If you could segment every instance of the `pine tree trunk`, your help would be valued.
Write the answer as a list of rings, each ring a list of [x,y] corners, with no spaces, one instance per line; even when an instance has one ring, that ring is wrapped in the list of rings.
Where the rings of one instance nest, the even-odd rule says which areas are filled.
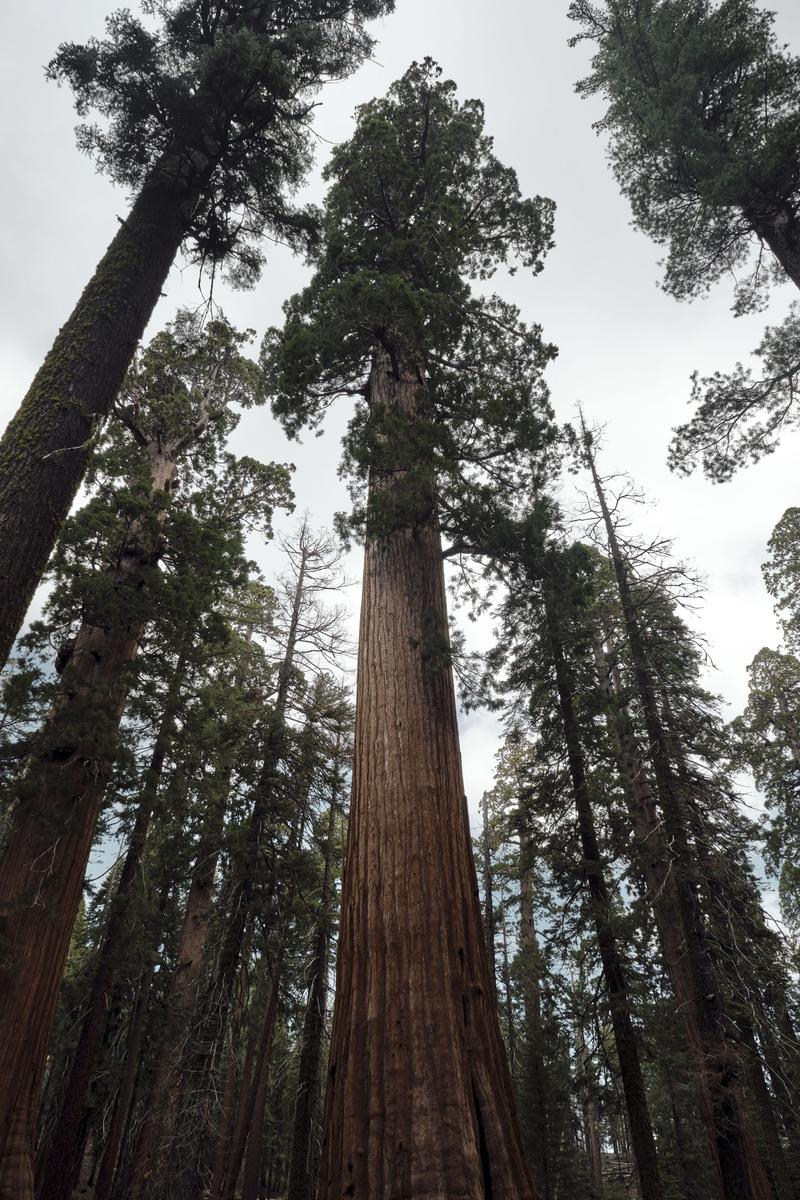
[[[359,648],[353,788],[345,873],[320,1188],[320,1200],[339,1200],[343,1195],[366,1200],[529,1200],[533,1195],[519,1137],[510,1080],[492,995],[462,777],[452,670],[445,651],[448,630],[440,539],[430,496],[417,524],[367,540]],[[370,374],[370,403],[413,417],[420,381],[412,371],[396,375],[382,358]],[[371,479],[371,495],[393,488],[398,475]]]
[[[132,605],[135,618],[125,617],[125,596],[137,597],[146,569],[158,560],[158,547],[135,545],[135,535],[106,572],[119,593],[121,618],[103,628],[85,623],[79,630],[58,698],[43,732],[43,750],[31,763],[27,782],[33,798],[15,812],[13,828],[0,861],[0,911],[7,958],[0,970],[0,1200],[28,1200],[32,1196],[35,1111],[67,952],[78,907],[101,799],[113,765],[118,730],[127,693],[128,673],[144,629],[139,602]],[[153,490],[168,490],[176,464],[164,459],[153,464]]]
[[[492,874],[488,808],[488,796],[485,794],[482,800],[483,824],[483,875],[484,897],[484,926],[490,970],[490,978],[495,1004],[497,1001],[497,972],[495,942],[495,919],[493,899],[493,883]]]
[[[682,961],[690,994],[677,997],[692,1034],[694,1065],[704,1093],[703,1110],[712,1158],[718,1178],[722,1200],[770,1200],[770,1189],[748,1128],[742,1100],[739,1061],[733,1044],[726,1036],[726,1022],[716,969],[708,946],[703,915],[699,904],[697,870],[688,840],[684,806],[678,793],[665,733],[658,709],[655,689],[628,574],[585,430],[585,455],[600,504],[619,593],[633,673],[649,743],[658,799],[663,817],[664,835],[671,852],[671,865],[678,908],[676,915],[683,944]],[[676,991],[684,975],[684,970],[675,975]],[[689,1026],[689,1011],[694,1018]]]
[[[111,904],[108,923],[92,985],[87,1012],[73,1059],[63,1105],[37,1188],[38,1200],[68,1200],[76,1186],[84,1155],[90,1120],[87,1110],[91,1079],[105,1032],[110,996],[115,983],[121,953],[131,933],[129,923],[131,906],[139,886],[141,864],[157,792],[173,731],[185,666],[185,658],[181,656],[170,684],[158,732],[145,778],[128,848],[115,894]]]
[[[171,977],[165,1000],[166,1014],[143,1123],[138,1139],[136,1155],[129,1180],[130,1200],[139,1200],[143,1196],[156,1196],[162,1180],[165,1153],[169,1153],[180,1093],[179,1082],[182,1064],[191,1050],[185,1043],[190,1036],[190,1020],[195,1004],[198,983],[205,956],[211,912],[213,887],[219,857],[225,806],[220,797],[212,806],[200,838],[197,857],[188,893],[174,971]]]
[[[590,907],[595,928],[609,1003],[637,1169],[644,1200],[663,1200],[664,1195],[648,1104],[644,1086],[626,979],[612,922],[610,899],[597,840],[591,803],[587,784],[582,743],[572,701],[574,686],[561,642],[555,630],[551,603],[546,599],[549,639],[554,666],[569,767],[572,782],[584,862],[583,867],[591,900]]]
[[[214,976],[199,1011],[192,1052],[185,1062],[181,1075],[195,1092],[209,1093],[215,1051],[224,1037],[228,1021],[233,990],[252,917],[262,835],[269,816],[271,800],[279,783],[278,774],[284,751],[284,727],[295,656],[306,578],[307,551],[302,550],[284,656],[278,672],[277,694],[274,707],[268,718],[264,748],[264,760],[255,792],[244,853],[240,861],[234,863],[234,884],[231,897],[231,914],[224,935]],[[187,1161],[180,1165],[179,1178],[175,1184],[176,1196],[191,1200],[202,1185],[198,1175],[199,1159],[192,1153],[186,1153]],[[198,1123],[198,1138],[204,1137],[203,1120]],[[184,1086],[180,1079],[176,1087],[179,1093]]]
[[[528,1138],[523,1125],[523,1137],[536,1186],[543,1200],[551,1200],[552,1189],[550,1180],[548,1102],[543,1054],[544,1040],[542,1022],[540,976],[540,956],[534,918],[533,889],[533,869],[530,842],[527,832],[521,834],[521,858],[525,861],[520,876],[520,949],[524,959],[524,1055],[520,1091],[530,1111],[530,1133]]]
[[[148,322],[185,233],[187,219],[196,201],[197,191],[186,186],[179,157],[169,152],[157,165],[117,233],[33,381],[26,396],[0,441],[0,666],[5,663],[86,468],[97,423],[108,414]]]
[[[282,953],[274,963],[269,997],[255,1070],[252,1101],[250,1108],[245,1156],[242,1177],[241,1200],[258,1200],[263,1158],[263,1132],[268,1090],[270,1062],[281,980],[283,957]]]
[[[322,1060],[326,1019],[330,947],[332,855],[337,806],[335,793],[330,805],[323,878],[320,897],[315,949],[311,967],[311,979],[302,1033],[297,1090],[290,1151],[287,1200],[315,1200],[319,1175],[319,1153],[316,1138],[321,1110]]]
[[[236,1044],[237,1038],[236,1021],[231,1023],[231,1032],[229,1038],[228,1061],[225,1071],[220,1108],[220,1118],[214,1151],[214,1164],[209,1191],[210,1197],[215,1198],[221,1196],[231,1149],[236,1111],[237,1085],[237,1061]]]
[[[240,1172],[250,1127],[258,1077],[257,1061],[262,1043],[265,1023],[271,1028],[270,1002],[274,991],[272,971],[265,961],[263,977],[257,982],[255,999],[252,1005],[255,1017],[249,1033],[230,1137],[230,1145],[227,1153],[222,1187],[219,1193],[220,1200],[233,1200]]]
[[[582,1026],[578,1022],[577,1029],[577,1055],[579,1064],[586,1149],[589,1168],[590,1200],[603,1200],[602,1162],[601,1147],[597,1121],[597,1113],[593,1087],[589,1069],[589,1058]]]
[[[111,1124],[102,1157],[92,1200],[110,1200],[125,1130],[128,1123],[141,1057],[149,997],[155,972],[155,959],[143,974],[131,1023],[126,1049],[124,1073],[116,1099]]]
[[[752,1027],[748,1019],[739,1020],[739,1028],[742,1042],[746,1049],[747,1055],[745,1062],[747,1090],[756,1113],[766,1154],[769,1174],[776,1200],[796,1200],[796,1194],[789,1175],[771,1096],[764,1077],[763,1065]]]
[[[508,944],[506,916],[505,894],[502,893],[501,903],[502,931],[502,972],[504,1003],[507,1037],[508,1060],[513,1079],[516,1073],[517,1059],[517,1043],[516,1026],[513,1008],[513,999]]]
[[[747,213],[757,234],[766,243],[790,280],[800,289],[800,224],[796,216],[790,217],[784,212],[777,216]]]

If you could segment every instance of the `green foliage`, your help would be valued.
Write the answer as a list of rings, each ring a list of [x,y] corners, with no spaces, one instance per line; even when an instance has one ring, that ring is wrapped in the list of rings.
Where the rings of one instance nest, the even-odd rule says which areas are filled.
[[[394,0],[294,0],[281,6],[257,0],[142,0],[143,21],[124,8],[108,17],[106,38],[62,45],[48,67],[50,77],[70,84],[80,116],[96,111],[103,121],[78,128],[78,143],[113,180],[138,189],[158,167],[199,197],[185,234],[196,258],[210,266],[226,261],[239,281],[246,284],[257,278],[263,258],[256,240],[266,232],[297,244],[313,233],[313,213],[293,208],[286,196],[301,182],[310,163],[309,123],[316,92],[324,81],[348,76],[373,47],[363,22],[392,10]]]
[[[786,511],[773,531],[768,546],[769,558],[762,568],[767,589],[774,600],[786,643],[794,651],[800,650],[800,508],[792,507]]]
[[[700,295],[722,277],[747,265],[749,270],[737,284],[736,311],[745,311],[759,304],[771,272],[761,254],[752,260],[753,244],[771,241],[774,228],[797,240],[800,199],[800,61],[776,41],[772,16],[753,0],[608,0],[602,3],[574,0],[569,11],[582,30],[572,41],[590,40],[595,46],[591,72],[577,87],[582,95],[601,94],[609,104],[598,127],[611,135],[610,157],[614,172],[632,207],[635,224],[668,250],[664,287],[679,299]]]
[[[765,848],[769,865],[780,881],[781,902],[787,921],[795,924],[800,916],[800,889],[796,864],[800,859],[800,662],[795,655],[780,653],[764,647],[748,667],[749,691],[748,703],[742,715],[733,722],[737,762],[751,769],[757,785],[767,802],[769,818],[765,832]]]
[[[781,325],[768,328],[754,355],[762,364],[755,379],[752,368],[746,368],[740,363],[728,374],[717,372],[709,377],[693,377],[692,401],[699,407],[691,420],[676,429],[670,449],[670,467],[682,474],[688,474],[700,465],[707,476],[715,482],[727,481],[740,466],[756,462],[776,449],[781,432],[800,425],[798,390],[800,383],[800,305],[792,304],[789,315]]]
[[[478,101],[458,102],[455,87],[430,60],[413,64],[386,96],[359,108],[354,136],[335,151],[325,173],[331,183],[322,218],[322,235],[310,286],[285,304],[286,324],[266,337],[262,358],[273,389],[273,408],[290,434],[317,423],[338,395],[363,397],[372,365],[383,355],[394,373],[409,372],[420,380],[413,415],[363,398],[357,406],[346,440],[345,470],[361,486],[369,472],[403,478],[402,487],[387,489],[371,504],[377,532],[426,518],[433,488],[445,523],[477,478],[496,480],[550,444],[549,409],[540,374],[554,350],[542,342],[539,327],[525,327],[512,305],[474,294],[469,281],[487,281],[501,266],[518,264],[536,273],[551,242],[553,207],[550,201],[522,199],[515,172],[498,161],[483,127],[483,107]],[[363,528],[367,513],[357,499],[354,524]]]

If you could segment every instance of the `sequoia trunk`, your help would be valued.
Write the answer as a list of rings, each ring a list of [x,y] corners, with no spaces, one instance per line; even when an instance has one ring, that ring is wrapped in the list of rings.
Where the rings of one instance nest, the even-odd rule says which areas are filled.
[[[353,784],[320,1186],[320,1200],[447,1200],[529,1200],[534,1194],[525,1165],[489,974],[461,768],[452,670],[447,654],[447,622],[441,545],[431,497],[416,524],[367,538],[359,649]],[[369,383],[369,400],[413,419],[421,382],[416,373],[377,359]],[[391,473],[371,479],[371,495],[399,485],[401,477]]]

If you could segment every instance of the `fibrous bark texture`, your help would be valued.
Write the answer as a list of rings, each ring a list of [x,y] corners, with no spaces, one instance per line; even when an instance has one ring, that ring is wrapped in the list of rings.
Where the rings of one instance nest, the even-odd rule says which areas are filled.
[[[432,510],[415,525],[367,540],[361,616],[353,783],[320,1186],[320,1200],[521,1200],[533,1197],[515,1117],[510,1079],[492,995],[464,793],[451,665],[442,650],[447,624],[440,537]],[[383,358],[375,363],[370,380],[370,402],[413,416],[420,381],[415,371],[395,373]],[[396,474],[371,479],[371,491],[398,486]]]

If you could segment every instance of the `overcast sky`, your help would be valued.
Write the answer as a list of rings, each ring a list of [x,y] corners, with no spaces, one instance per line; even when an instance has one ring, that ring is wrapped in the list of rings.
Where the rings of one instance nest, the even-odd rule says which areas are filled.
[[[682,305],[658,290],[658,250],[629,224],[629,211],[605,163],[605,146],[590,127],[601,110],[575,96],[572,85],[586,70],[587,51],[568,49],[567,0],[397,0],[397,12],[378,26],[375,59],[349,81],[326,88],[316,121],[319,166],[332,144],[349,136],[354,106],[385,90],[414,58],[435,57],[466,97],[481,97],[499,157],[518,170],[523,193],[548,195],[556,201],[556,244],[539,278],[502,281],[502,293],[520,305],[524,319],[540,322],[561,353],[547,374],[557,415],[571,420],[578,400],[592,419],[606,424],[604,470],[628,470],[653,502],[639,517],[644,531],[674,538],[677,553],[705,576],[709,588],[701,620],[716,665],[708,683],[738,712],[746,700],[746,667],[761,645],[777,643],[775,623],[759,572],[770,533],[787,506],[798,503],[797,440],[790,437],[778,453],[719,487],[698,476],[679,480],[666,469],[666,452],[672,427],[686,418],[690,373],[727,369],[757,346],[765,323],[782,319],[792,298],[789,287],[775,292],[768,314],[733,319],[731,288],[722,284],[705,300]],[[0,243],[0,426],[9,418],[127,208],[128,197],[108,183],[74,147],[71,93],[45,81],[43,68],[59,42],[100,34],[112,0],[38,0],[7,12],[0,47]],[[289,444],[265,411],[249,414],[237,434],[236,447],[266,459],[297,462],[296,502],[322,524],[347,503],[336,469],[344,412],[332,421],[324,439]],[[282,300],[304,283],[306,267],[276,247],[255,290],[238,294],[219,285],[215,297],[233,323],[259,331],[280,321]],[[473,807],[490,778],[497,731],[491,718],[474,714],[462,724],[466,784]],[[194,272],[174,270],[154,318],[151,333],[182,305],[196,306],[200,298]],[[796,0],[776,0],[777,26],[780,38],[800,50],[800,6]],[[317,170],[307,187],[310,199],[322,197]]]

